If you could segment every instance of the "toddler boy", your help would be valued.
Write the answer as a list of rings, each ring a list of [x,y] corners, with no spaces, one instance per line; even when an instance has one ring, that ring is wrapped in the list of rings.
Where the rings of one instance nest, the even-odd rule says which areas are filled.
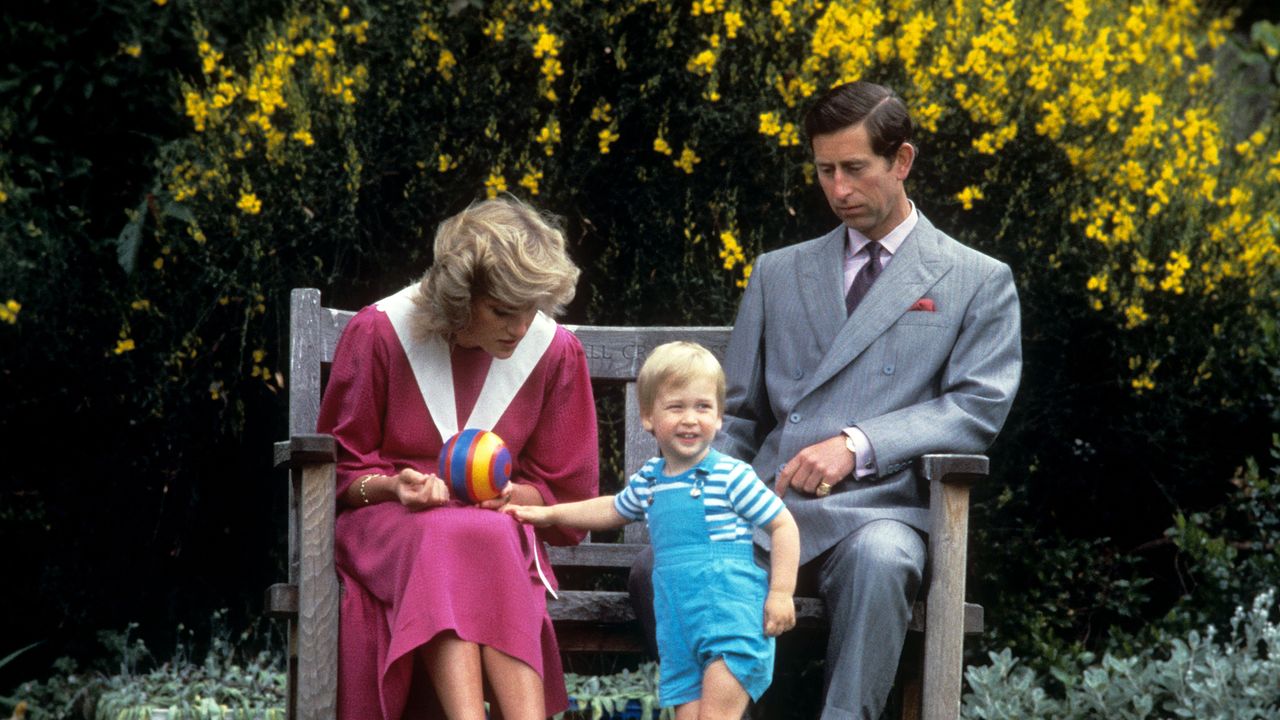
[[[637,379],[642,425],[656,438],[660,455],[649,460],[618,495],[542,507],[509,505],[502,509],[522,521],[539,526],[562,525],[589,530],[614,529],[632,521],[647,520],[655,558],[653,573],[660,669],[659,697],[662,707],[676,707],[676,720],[699,718],[740,719],[749,698],[757,700],[771,682],[776,636],[795,625],[793,597],[799,552],[799,536],[795,522],[779,498],[760,481],[749,464],[710,449],[722,422],[725,387],[724,373],[714,355],[697,343],[675,342],[656,347],[642,367]],[[753,561],[752,530],[762,526],[771,536],[771,568],[768,574]]]

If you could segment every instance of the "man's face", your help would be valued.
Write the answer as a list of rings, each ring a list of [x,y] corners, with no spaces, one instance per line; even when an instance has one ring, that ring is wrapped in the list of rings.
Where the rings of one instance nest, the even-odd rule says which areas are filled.
[[[848,226],[854,228],[873,240],[880,240],[907,217],[910,208],[903,184],[910,171],[915,151],[909,143],[904,143],[891,161],[872,152],[868,133],[862,123],[832,133],[815,136],[812,141],[814,160],[820,183],[831,209]]]

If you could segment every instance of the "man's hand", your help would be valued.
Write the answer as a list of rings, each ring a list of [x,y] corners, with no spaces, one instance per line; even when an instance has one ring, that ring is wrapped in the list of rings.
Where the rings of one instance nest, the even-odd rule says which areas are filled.
[[[844,434],[804,448],[784,466],[775,483],[775,492],[783,498],[790,487],[808,494],[815,494],[821,482],[833,487],[851,474],[855,465],[855,457],[846,447]]]

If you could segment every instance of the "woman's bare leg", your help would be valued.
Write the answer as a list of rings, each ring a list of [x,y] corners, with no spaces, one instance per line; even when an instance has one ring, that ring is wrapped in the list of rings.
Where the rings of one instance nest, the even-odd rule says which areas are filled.
[[[485,716],[481,654],[480,646],[460,639],[455,633],[447,632],[438,635],[421,648],[420,653],[426,671],[447,718],[451,720],[484,720]]]
[[[488,646],[483,646],[480,653],[485,677],[493,692],[493,699],[504,720],[543,720],[545,716],[545,706],[543,682],[536,670],[523,661]]]

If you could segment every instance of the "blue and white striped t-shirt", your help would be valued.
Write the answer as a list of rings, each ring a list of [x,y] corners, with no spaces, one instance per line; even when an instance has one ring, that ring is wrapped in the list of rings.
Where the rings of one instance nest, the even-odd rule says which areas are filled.
[[[753,527],[763,527],[769,524],[784,507],[782,500],[764,485],[750,465],[712,449],[699,464],[679,476],[669,477],[661,475],[666,462],[660,457],[651,458],[628,482],[627,486],[615,496],[614,506],[618,513],[631,520],[645,520],[654,493],[678,490],[689,491],[696,486],[700,486],[709,536],[712,541],[751,543]]]

